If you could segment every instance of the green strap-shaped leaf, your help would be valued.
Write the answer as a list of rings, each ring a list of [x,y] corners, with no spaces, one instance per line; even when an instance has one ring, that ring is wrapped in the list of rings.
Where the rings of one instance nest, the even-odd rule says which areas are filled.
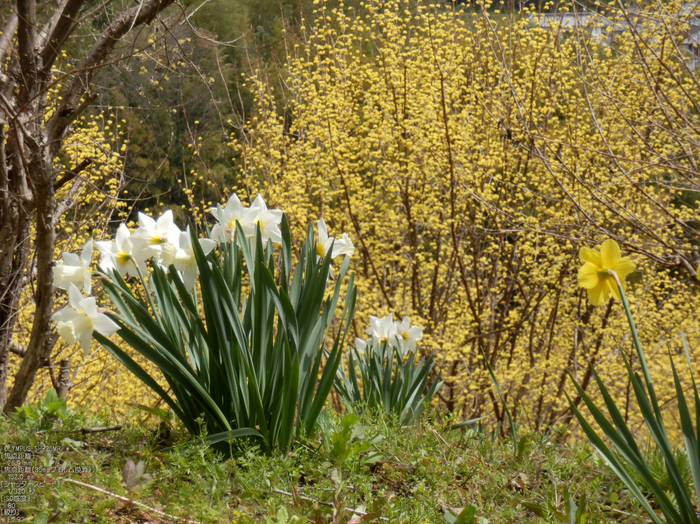
[[[282,247],[281,252],[282,262],[280,276],[280,284],[285,293],[289,294],[289,283],[292,264],[292,246],[291,235],[288,222],[285,214],[283,214],[280,228],[282,235]]]
[[[570,376],[578,393],[588,408],[595,420],[623,457],[638,473],[653,492],[665,516],[673,522],[680,522],[680,516],[664,491],[648,467],[641,452],[634,441],[630,441],[627,435],[629,431],[623,419],[617,429],[612,425],[573,378]],[[637,487],[631,488],[628,484],[628,479],[634,486],[634,483],[621,465],[616,456],[605,447],[605,454],[601,449],[598,442],[603,443],[588,424],[584,425],[577,409],[573,406],[574,412],[590,440],[603,456],[608,463],[633,493],[637,498],[637,493],[641,493]],[[612,399],[596,373],[595,378],[605,400]],[[612,408],[607,406],[612,416],[622,418],[619,412],[612,402]],[[642,495],[643,500],[639,500],[647,509],[648,503]],[[625,477],[621,476],[620,467],[624,472]],[[585,428],[589,427],[592,434]],[[595,434],[595,439],[591,436]]]
[[[686,429],[684,429],[684,439],[686,439],[686,448],[688,453],[696,496],[696,500],[700,501],[700,451],[699,447],[700,439],[700,398],[694,376],[693,368],[690,356],[690,352],[685,334],[681,332],[681,338],[690,373],[693,390],[695,409],[695,416],[696,426],[694,435],[692,429],[692,423],[687,426],[687,438],[686,435]],[[689,448],[688,444],[689,440],[692,444]]]
[[[299,347],[299,329],[296,320],[296,316],[293,305],[284,289],[278,289],[270,272],[266,267],[261,267],[260,271],[263,281],[270,293],[278,310],[282,324],[290,335],[294,343],[294,348]]]
[[[500,400],[506,413],[509,420],[510,427],[512,435],[514,450],[514,456],[517,457],[518,430],[509,410],[506,405],[505,400],[501,392],[500,387],[497,380],[493,370],[490,365],[484,353],[484,362],[490,374]]]
[[[658,517],[644,495],[616,456],[607,446],[583,416],[566,392],[565,395],[574,414],[588,438],[601,456],[630,491],[635,498],[640,502],[654,524],[667,524]],[[580,395],[582,391],[574,380],[574,383]],[[593,406],[601,416],[603,415]]]
[[[220,432],[200,438],[194,439],[184,443],[184,447],[189,447],[198,445],[202,445],[202,440],[208,444],[214,444],[232,439],[250,436],[253,437],[261,437],[260,433],[255,428],[242,428],[234,430]],[[177,450],[173,445],[159,450],[161,452],[171,452]]]
[[[149,375],[145,370],[111,340],[98,332],[94,332],[93,337],[120,361],[130,371],[161,398],[165,401],[179,419],[185,421],[185,417],[177,403],[167,394],[154,378]]]

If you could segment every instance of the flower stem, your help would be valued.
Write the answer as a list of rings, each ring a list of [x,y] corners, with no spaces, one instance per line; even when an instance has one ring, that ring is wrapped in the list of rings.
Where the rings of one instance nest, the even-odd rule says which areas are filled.
[[[618,287],[621,299],[626,313],[634,343],[647,386],[651,396],[655,397],[652,380],[648,368],[638,335],[637,331],[626,296],[618,276],[613,270],[609,270],[609,274],[613,277]]]

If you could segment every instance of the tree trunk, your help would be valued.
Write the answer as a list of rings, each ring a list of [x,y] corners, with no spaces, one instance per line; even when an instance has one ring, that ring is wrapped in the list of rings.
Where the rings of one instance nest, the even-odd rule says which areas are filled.
[[[0,202],[0,409],[5,406],[7,398],[8,369],[10,356],[10,347],[19,310],[20,298],[26,277],[25,272],[30,251],[30,235],[32,198],[24,178],[18,175],[16,167],[20,165],[16,137],[6,135],[4,128],[4,119],[0,118],[0,173],[0,189],[3,193]],[[10,150],[8,155],[6,143]]]
[[[27,250],[21,247],[29,242],[29,216],[14,209],[8,215],[4,214],[0,220],[0,245],[2,246],[0,256],[0,288],[2,292],[0,299],[0,409],[5,405],[7,397],[8,368],[10,357],[10,347],[19,308],[19,299],[22,288],[23,271],[26,266]]]
[[[53,220],[53,213],[55,206],[55,197],[51,163],[47,166],[43,158],[35,159],[36,171],[34,198],[35,206],[35,224],[36,230],[34,248],[36,263],[35,300],[35,311],[30,339],[27,350],[15,379],[14,385],[3,409],[6,413],[22,405],[34,380],[37,370],[49,359],[53,344],[46,343],[52,339],[48,338],[50,319],[53,307],[53,267],[56,236]]]

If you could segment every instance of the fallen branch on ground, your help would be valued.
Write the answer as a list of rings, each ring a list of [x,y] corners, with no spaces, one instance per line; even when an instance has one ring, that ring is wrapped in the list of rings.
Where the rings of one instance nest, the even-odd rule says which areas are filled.
[[[184,518],[171,515],[132,499],[128,498],[89,484],[74,480],[66,477],[63,481],[67,482],[105,494],[118,499],[122,501],[131,503],[144,508],[151,512],[153,512],[165,517],[178,520],[185,520]],[[193,524],[202,524],[194,520],[186,520],[186,522]]]

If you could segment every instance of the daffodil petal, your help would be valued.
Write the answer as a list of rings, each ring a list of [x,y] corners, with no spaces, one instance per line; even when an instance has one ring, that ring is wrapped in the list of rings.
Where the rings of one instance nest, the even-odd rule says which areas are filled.
[[[70,307],[65,307],[60,310],[56,312],[52,315],[52,319],[58,322],[70,322],[74,320],[80,313],[76,310]]]
[[[239,198],[236,193],[233,193],[229,199],[227,203],[227,207],[231,207],[236,209],[237,210],[242,210],[243,208],[242,204]]]
[[[85,264],[89,266],[91,262],[93,249],[93,240],[91,239],[86,242],[86,243],[82,251],[80,256],[81,260],[85,262]]]
[[[103,335],[109,336],[120,329],[120,326],[109,318],[106,314],[98,314],[93,320],[94,329]]]
[[[619,289],[616,282],[615,282],[613,278],[607,278],[606,281],[608,287],[613,296],[618,300],[621,300],[621,297]]]
[[[319,218],[317,222],[318,234],[318,240],[319,244],[324,244],[328,239],[328,232],[326,224],[323,218]]]
[[[205,255],[207,255],[215,248],[217,243],[215,241],[208,239],[204,238],[200,238],[199,241],[201,247]]]
[[[174,222],[172,210],[168,209],[157,219],[156,224],[156,230],[160,232],[167,233],[171,225],[174,225]]]
[[[73,253],[64,252],[62,255],[65,265],[74,266],[79,266],[81,265],[81,261],[79,256]]]
[[[210,232],[210,238],[214,240],[222,243],[226,242],[226,238],[225,231],[220,224],[215,224],[212,228]]]
[[[79,307],[78,309],[83,311],[89,316],[93,318],[97,316],[98,314],[95,297],[90,296],[82,299],[79,303]]]
[[[610,291],[605,280],[601,280],[594,288],[587,290],[589,300],[593,306],[597,306],[605,302]]]
[[[76,335],[81,344],[84,350],[84,354],[87,355],[89,354],[93,330],[91,329],[87,329]]]
[[[138,216],[139,224],[139,228],[149,231],[155,231],[156,227],[156,221],[149,216],[139,211]]]
[[[579,255],[581,260],[599,267],[602,267],[602,260],[601,253],[593,249],[586,247],[581,247]]]
[[[598,284],[600,279],[599,274],[600,268],[591,263],[587,262],[579,269],[577,278],[579,286],[587,289],[591,289],[595,288]]]
[[[612,269],[616,272],[622,282],[631,272],[635,271],[635,265],[629,258],[623,257],[618,262]]]
[[[183,282],[185,287],[188,291],[193,291],[195,284],[198,274],[198,269],[196,265],[188,265],[182,273],[183,278]]]
[[[608,239],[604,241],[601,247],[602,265],[604,268],[611,269],[617,265],[621,259],[621,253],[619,245],[612,239]]]
[[[80,303],[85,298],[75,285],[76,284],[70,283],[68,290],[69,294],[69,303],[75,310],[81,311],[82,309]]]
[[[117,230],[115,237],[116,252],[123,250],[130,252],[131,248],[131,243],[129,239],[130,235],[130,232],[126,225],[122,223]]]

